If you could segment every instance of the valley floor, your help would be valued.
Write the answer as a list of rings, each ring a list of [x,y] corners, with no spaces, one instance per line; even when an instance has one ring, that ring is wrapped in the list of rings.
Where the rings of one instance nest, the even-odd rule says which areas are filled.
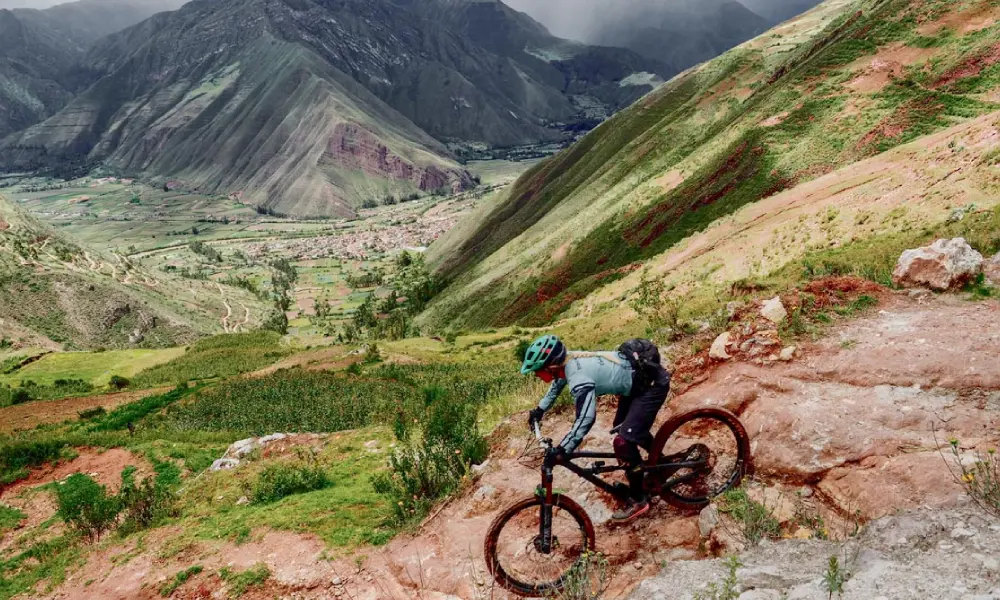
[[[957,439],[962,460],[1000,444],[1000,302],[974,302],[952,295],[914,297],[887,291],[873,313],[837,326],[820,339],[799,346],[792,362],[743,359],[706,363],[672,400],[663,416],[703,405],[725,406],[739,413],[751,436],[757,477],[750,489],[774,510],[786,538],[826,537],[830,540],[778,540],[741,554],[747,566],[737,572],[742,588],[757,590],[745,598],[827,598],[820,584],[828,557],[837,553],[854,576],[845,587],[845,599],[999,598],[995,552],[998,530],[982,513],[977,513],[952,473],[957,469],[947,441]],[[277,530],[255,530],[246,542],[196,540],[176,548],[174,525],[120,542],[101,543],[65,581],[46,594],[50,598],[156,598],[162,585],[192,564],[205,567],[173,592],[173,598],[224,597],[224,585],[215,573],[224,567],[241,570],[263,562],[273,574],[263,587],[250,589],[243,597],[392,599],[504,598],[483,568],[482,541],[493,515],[510,503],[531,493],[539,475],[518,461],[529,442],[518,413],[493,432],[491,456],[478,479],[411,533],[399,535],[385,546],[330,550],[316,535]],[[613,573],[605,597],[688,599],[726,570],[705,549],[742,550],[721,526],[701,531],[698,514],[682,514],[659,503],[648,517],[624,530],[606,526],[612,509],[605,497],[563,472],[557,473],[556,487],[583,504],[598,527],[598,550],[607,556]],[[605,404],[587,443],[592,450],[608,446],[611,410]],[[568,427],[572,416],[565,407],[546,420],[547,433],[556,434]],[[365,444],[369,453],[384,455],[388,442]],[[206,471],[201,486],[217,475]],[[109,466],[110,480],[120,465]],[[866,523],[859,536],[851,529]]]

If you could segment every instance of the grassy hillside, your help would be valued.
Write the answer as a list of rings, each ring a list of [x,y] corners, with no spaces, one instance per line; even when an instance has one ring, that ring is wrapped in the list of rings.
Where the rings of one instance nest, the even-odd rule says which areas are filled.
[[[175,279],[161,274],[151,275],[121,255],[105,254],[79,246],[34,219],[0,196],[0,331],[5,346],[20,348],[40,347],[52,349],[124,348],[153,348],[187,343],[202,335],[222,330],[222,318],[227,314],[227,302],[240,303],[248,307],[247,328],[259,322],[265,310],[251,294],[237,288],[225,289],[213,282]]]
[[[629,271],[740,208],[915,139],[996,110],[999,66],[995,49],[1000,38],[993,3],[893,0],[829,0],[814,10],[672,80],[598,128],[577,145],[528,171],[466,236],[449,236],[431,250],[430,258],[451,284],[425,316],[426,323],[441,326],[540,324],[548,322],[580,298],[626,275]]]

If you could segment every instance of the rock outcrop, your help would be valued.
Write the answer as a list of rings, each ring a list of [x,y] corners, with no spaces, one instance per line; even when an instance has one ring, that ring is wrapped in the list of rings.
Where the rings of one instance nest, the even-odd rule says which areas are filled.
[[[893,283],[907,287],[917,287],[922,286],[941,291],[960,286],[972,279],[982,271],[984,257],[969,245],[964,238],[955,238],[950,240],[939,239],[929,246],[907,250],[901,256],[893,273]]]
[[[994,551],[1000,545],[1000,526],[990,524],[981,515],[969,510],[937,512],[925,510],[917,513],[887,517],[871,523],[859,536],[846,543],[814,540],[793,540],[766,544],[740,557],[742,565],[736,571],[737,591],[741,600],[755,599],[826,600],[831,596],[823,584],[831,556],[836,556],[844,577],[842,595],[832,594],[844,600],[934,599],[992,600],[1000,598],[1000,567]],[[727,574],[725,560],[708,561],[673,561],[657,576],[643,581],[627,599],[632,600],[689,600],[697,594],[703,594],[711,583],[719,584]]]

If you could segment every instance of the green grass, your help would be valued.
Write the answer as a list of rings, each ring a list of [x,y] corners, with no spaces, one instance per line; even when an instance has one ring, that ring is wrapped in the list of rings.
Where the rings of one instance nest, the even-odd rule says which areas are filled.
[[[203,571],[203,567],[200,565],[193,566],[178,572],[174,578],[160,588],[160,595],[164,597],[168,597],[172,595],[174,591],[186,582],[191,576],[199,574]]]
[[[249,589],[262,585],[271,575],[269,568],[261,562],[255,566],[240,572],[233,571],[228,568],[224,568],[219,571],[219,576],[229,585],[229,593],[231,598],[239,598]]]
[[[227,334],[204,339],[192,345],[186,353],[170,361],[138,373],[132,380],[133,387],[150,387],[158,385],[170,385],[182,382],[231,376],[259,369],[271,364],[288,354],[289,350],[280,344],[280,336],[272,332],[255,332],[251,333]]]
[[[4,383],[14,386],[25,380],[31,380],[40,385],[51,385],[58,379],[82,379],[97,387],[106,386],[111,376],[116,375],[130,378],[141,371],[172,360],[184,354],[183,348],[170,348],[161,350],[147,349],[95,352],[74,352],[50,354],[10,374],[0,377],[0,384]]]
[[[222,471],[203,478],[198,487],[185,495],[184,515],[181,522],[184,526],[186,538],[245,540],[251,531],[275,529],[315,534],[331,547],[348,549],[367,544],[384,544],[396,533],[396,529],[386,525],[386,519],[390,512],[387,500],[375,492],[371,483],[371,477],[385,468],[386,452],[370,452],[363,444],[376,439],[380,448],[386,448],[393,439],[387,428],[378,427],[334,435],[316,458],[332,485],[320,489],[295,493],[269,503],[236,506],[235,501],[253,489],[262,473],[271,465],[283,462],[252,461],[233,471]]]
[[[69,571],[82,563],[84,552],[74,535],[63,535],[58,537],[38,542],[6,559],[0,561],[0,599],[4,600],[24,594],[35,595],[39,586],[43,581],[42,590],[49,591],[64,581]]]
[[[5,532],[15,528],[27,517],[21,510],[4,505],[0,505],[0,532]]]

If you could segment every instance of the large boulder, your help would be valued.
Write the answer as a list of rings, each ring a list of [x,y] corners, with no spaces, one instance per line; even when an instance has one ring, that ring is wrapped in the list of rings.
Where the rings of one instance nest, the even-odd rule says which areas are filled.
[[[972,279],[982,271],[984,258],[980,253],[971,248],[964,238],[955,238],[950,240],[940,239],[928,246],[904,251],[899,260],[893,273],[893,283],[906,287],[928,287],[936,290],[943,291],[962,285]]]

